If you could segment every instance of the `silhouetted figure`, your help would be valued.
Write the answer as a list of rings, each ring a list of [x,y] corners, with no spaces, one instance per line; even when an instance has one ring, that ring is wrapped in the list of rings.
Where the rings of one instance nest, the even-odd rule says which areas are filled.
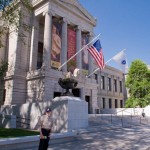
[[[143,108],[142,115],[143,119],[145,117],[145,113]]]

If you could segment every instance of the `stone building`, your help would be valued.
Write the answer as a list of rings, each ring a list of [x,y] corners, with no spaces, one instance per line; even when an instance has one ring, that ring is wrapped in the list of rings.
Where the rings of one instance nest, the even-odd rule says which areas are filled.
[[[21,8],[25,13],[24,23],[33,27],[29,33],[20,28],[17,32],[10,28],[9,33],[3,37],[5,46],[0,50],[0,58],[9,62],[9,67],[5,77],[5,87],[3,99],[3,107],[38,102],[40,103],[52,100],[55,97],[60,96],[63,90],[58,83],[58,79],[64,77],[68,69],[71,70],[77,68],[82,70],[76,78],[78,82],[77,88],[72,91],[75,95],[88,102],[89,109],[89,113],[94,113],[102,108],[115,108],[124,107],[124,103],[126,96],[124,82],[124,76],[122,72],[110,66],[106,66],[104,70],[95,72],[95,74],[88,78],[86,76],[94,71],[97,67],[93,59],[90,54],[84,51],[81,52],[66,65],[65,65],[59,70],[57,69],[86,44],[94,38],[93,29],[96,25],[96,19],[88,13],[86,9],[82,7],[78,0],[31,0],[33,7],[33,11],[30,13]],[[23,32],[25,36],[24,35],[23,42],[18,35]]]

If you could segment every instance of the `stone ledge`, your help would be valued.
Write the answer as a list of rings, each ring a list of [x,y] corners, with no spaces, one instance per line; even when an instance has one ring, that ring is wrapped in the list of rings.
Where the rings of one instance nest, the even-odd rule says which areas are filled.
[[[10,150],[20,149],[20,147],[25,148],[36,147],[38,145],[39,141],[39,135],[35,135],[37,136],[28,136],[22,137],[12,138],[8,138],[0,139],[0,147],[2,147],[2,149],[0,150],[7,150],[5,149],[9,150],[12,149]],[[70,141],[74,139],[72,138],[75,138],[77,134],[76,132],[67,132],[65,133],[56,133],[51,135],[51,138],[50,143],[53,144],[65,141]]]

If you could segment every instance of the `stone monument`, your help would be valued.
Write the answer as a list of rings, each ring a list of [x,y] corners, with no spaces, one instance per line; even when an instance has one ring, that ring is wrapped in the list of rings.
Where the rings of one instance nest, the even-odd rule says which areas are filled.
[[[68,73],[64,79],[60,78],[58,81],[59,85],[63,88],[67,90],[66,91],[61,97],[57,97],[53,99],[53,104],[58,103],[58,108],[57,106],[55,110],[54,108],[54,116],[57,116],[57,128],[56,130],[60,132],[63,131],[71,132],[69,131],[74,130],[75,130],[88,127],[88,105],[86,101],[82,100],[78,97],[74,97],[72,93],[68,90],[73,89],[77,86],[78,83],[74,76],[69,72]]]

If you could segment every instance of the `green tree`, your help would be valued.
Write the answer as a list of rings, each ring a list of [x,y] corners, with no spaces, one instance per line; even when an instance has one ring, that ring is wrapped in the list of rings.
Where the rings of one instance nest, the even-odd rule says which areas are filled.
[[[4,89],[4,77],[6,72],[8,68],[8,63],[4,61],[1,61],[0,64],[0,107],[3,103],[3,99]]]
[[[6,71],[7,71],[8,67],[8,63],[3,61],[0,63],[0,79],[3,79],[4,76]]]
[[[1,0],[0,3],[0,48],[4,46],[3,43],[3,36],[9,33],[10,26],[11,27],[13,27],[13,30],[17,32],[19,28],[23,28],[23,32],[21,33],[21,31],[19,35],[21,39],[24,35],[23,33],[25,31],[29,31],[30,29],[30,25],[24,23],[22,19],[23,18],[25,18],[25,10],[31,11],[32,9],[32,7],[29,0]],[[6,64],[8,67],[8,63],[3,60],[0,63],[0,79],[2,79],[3,75],[1,77],[1,74],[3,74],[6,73],[1,71],[6,71]],[[23,7],[24,9],[24,11],[20,9]]]
[[[126,107],[134,107],[138,106],[141,107],[145,107],[145,106],[150,104],[150,82],[149,84],[150,78],[150,72],[146,64],[140,60],[136,60],[132,62],[130,67],[129,72],[127,76],[126,83],[126,87],[128,88],[129,94],[129,98],[126,102]]]
[[[25,31],[29,31],[30,29],[30,25],[26,24],[23,20],[26,16],[25,12],[31,12],[32,8],[31,3],[30,5],[30,0],[1,0],[0,3],[0,48],[4,46],[3,43],[3,36],[10,32],[9,31],[10,27],[13,27],[13,30],[18,31],[18,29],[22,28]],[[18,36],[22,37],[24,36],[23,32],[18,34],[20,35]]]
[[[32,7],[29,0],[1,0],[0,3],[0,48],[4,46],[3,43],[3,36],[10,33],[9,32],[10,27],[13,27],[13,30],[17,32],[21,27],[23,30],[23,32],[19,32],[21,33],[19,35],[21,39],[24,35],[24,31],[29,31],[30,29],[30,25],[24,23],[23,18],[25,18],[25,10],[31,11],[32,9]],[[1,73],[3,74],[5,73],[1,71],[7,70],[3,69],[9,64],[3,60],[2,59],[2,63],[0,65],[0,78],[2,78]],[[24,11],[21,9],[23,6],[24,10]]]

